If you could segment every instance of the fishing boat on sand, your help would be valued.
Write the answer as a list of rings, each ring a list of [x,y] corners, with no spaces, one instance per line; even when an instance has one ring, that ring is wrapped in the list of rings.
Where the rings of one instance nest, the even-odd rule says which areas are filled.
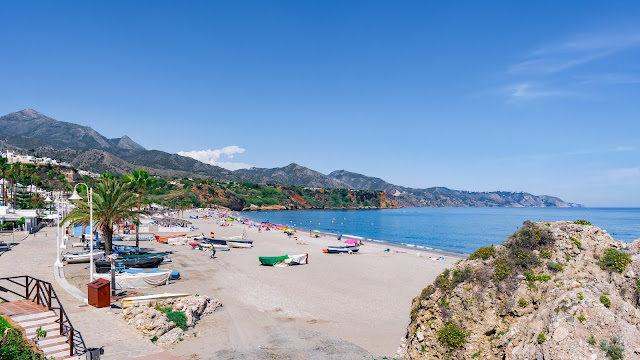
[[[81,263],[90,262],[90,250],[83,250],[85,251],[80,251],[68,252],[63,255],[63,261],[66,261],[68,263]],[[96,260],[102,258],[105,254],[105,252],[101,250],[94,250],[93,255],[93,259]]]
[[[231,247],[238,248],[253,248],[252,241],[237,241],[233,240],[235,241],[227,241],[227,245]]]
[[[259,257],[259,262],[260,260],[261,265],[270,266],[283,267],[293,265],[297,265],[308,264],[308,254],[299,254],[297,255],[288,255],[269,257]]]
[[[140,257],[116,259],[115,262],[117,267],[136,268],[155,268],[161,264],[164,260],[164,256],[156,256],[152,257]],[[106,259],[99,259],[94,262],[97,273],[105,273],[111,270],[111,262]]]
[[[324,253],[346,253],[351,254],[359,251],[359,246],[357,245],[347,245],[345,246],[328,246],[328,248],[324,249],[323,250]]]
[[[187,235],[185,234],[180,234],[178,235],[155,235],[155,238],[157,242],[162,243],[167,243],[169,239],[180,238],[184,237]]]
[[[199,242],[191,241],[193,242],[189,242],[189,245],[193,247],[194,249],[197,248],[200,250],[208,250],[209,246],[213,246],[213,248],[217,251],[229,251],[230,249],[228,245],[215,244],[211,244]]]
[[[115,276],[116,289],[122,289],[145,288],[154,286],[167,285],[171,276],[171,270],[151,269],[126,269],[129,270],[139,270],[134,272],[126,271],[116,273]],[[96,273],[93,277],[109,280],[110,282],[112,275],[109,273]]]

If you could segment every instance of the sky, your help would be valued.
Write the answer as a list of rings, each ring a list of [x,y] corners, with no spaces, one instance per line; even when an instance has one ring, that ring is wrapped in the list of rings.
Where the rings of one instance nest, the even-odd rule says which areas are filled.
[[[640,207],[640,1],[491,2],[369,1],[54,1],[0,1],[0,114],[32,108],[55,119],[90,126],[109,138],[126,135],[147,148],[179,153],[231,169],[246,167],[279,167],[294,162],[321,172],[343,169],[381,178],[395,184],[420,188],[438,186],[475,191],[519,191],[557,196],[566,201],[601,207]]]

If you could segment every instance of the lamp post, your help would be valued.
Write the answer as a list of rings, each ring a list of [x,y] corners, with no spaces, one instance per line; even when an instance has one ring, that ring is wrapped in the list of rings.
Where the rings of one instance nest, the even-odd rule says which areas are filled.
[[[90,211],[90,219],[89,223],[90,231],[90,276],[90,282],[93,282],[94,278],[93,274],[94,270],[94,264],[93,241],[93,189],[84,183],[79,183],[74,186],[73,193],[69,200],[73,201],[83,199],[79,195],[76,189],[78,185],[83,185],[87,188],[88,192],[88,199]]]

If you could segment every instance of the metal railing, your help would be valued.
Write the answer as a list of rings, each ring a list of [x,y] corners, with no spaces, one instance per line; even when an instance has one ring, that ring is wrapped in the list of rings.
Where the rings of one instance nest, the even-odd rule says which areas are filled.
[[[0,278],[0,292],[8,292],[17,296],[23,299],[31,300],[37,304],[43,306],[60,316],[54,321],[59,323],[59,327],[60,335],[67,337],[70,348],[70,356],[74,356],[74,329],[51,283],[25,275],[19,276],[5,277]],[[18,292],[1,285],[5,285],[1,282],[8,282],[17,286]],[[7,301],[11,301],[0,296],[0,300]]]

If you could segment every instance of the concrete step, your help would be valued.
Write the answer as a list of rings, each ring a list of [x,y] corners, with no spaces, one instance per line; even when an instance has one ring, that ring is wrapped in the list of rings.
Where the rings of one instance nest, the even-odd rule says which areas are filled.
[[[57,323],[49,323],[51,324],[39,326],[27,328],[25,328],[25,333],[28,336],[35,334],[38,328],[41,327],[43,331],[44,330],[48,332],[53,330],[57,330],[54,332],[56,332],[60,331],[55,329],[59,329],[59,324]]]
[[[18,323],[30,320],[34,320],[52,316],[57,316],[53,311],[49,311],[47,312],[37,313],[28,315],[16,316],[11,317],[12,320]]]
[[[69,345],[65,343],[62,344],[46,346],[41,346],[40,349],[46,354],[44,355],[50,356],[49,354],[62,352],[66,351],[68,355],[69,347]]]
[[[17,322],[21,327],[25,328],[36,327],[53,323],[54,322],[60,318],[55,314],[52,316],[43,317],[35,320]]]
[[[66,343],[68,339],[66,337],[59,335],[56,335],[52,336],[47,336],[46,338],[38,340],[38,345],[41,347],[46,345],[58,343]]]

